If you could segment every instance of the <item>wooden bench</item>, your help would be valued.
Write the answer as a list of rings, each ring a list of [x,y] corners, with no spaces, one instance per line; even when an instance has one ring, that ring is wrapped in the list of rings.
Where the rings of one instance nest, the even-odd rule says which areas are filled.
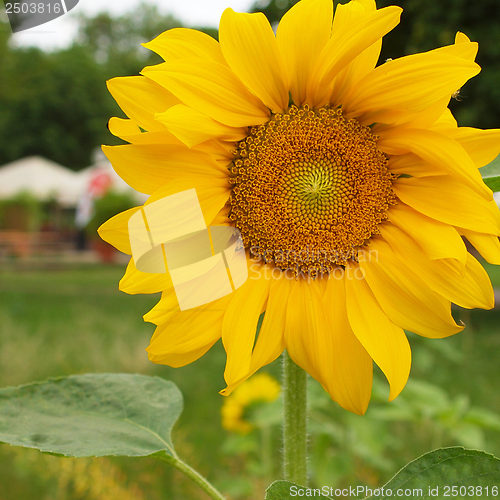
[[[10,230],[0,231],[0,256],[4,256],[13,255],[20,258],[24,258],[39,254],[54,253],[68,247],[68,241],[58,232],[53,231],[29,232]]]

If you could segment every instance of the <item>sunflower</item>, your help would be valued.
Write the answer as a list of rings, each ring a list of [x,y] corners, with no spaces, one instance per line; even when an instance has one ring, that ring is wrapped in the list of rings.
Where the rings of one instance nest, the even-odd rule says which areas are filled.
[[[146,203],[195,187],[207,225],[230,225],[239,229],[249,257],[249,279],[233,293],[196,309],[179,311],[170,275],[142,273],[131,259],[119,289],[131,294],[161,292],[161,300],[143,319],[158,325],[147,350],[151,361],[176,367],[196,361],[221,338],[227,355],[224,395],[229,394],[243,381],[287,350],[293,361],[314,377],[340,406],[360,414],[365,413],[371,394],[373,361],[388,379],[391,401],[404,388],[410,371],[411,353],[405,330],[430,338],[443,338],[464,329],[451,315],[451,302],[463,308],[492,308],[495,301],[488,275],[463,242],[465,237],[488,262],[500,264],[500,214],[489,188],[483,183],[479,169],[500,153],[500,131],[458,127],[448,107],[451,96],[481,70],[474,60],[479,46],[459,32],[452,45],[378,64],[382,37],[398,24],[402,9],[395,6],[377,9],[374,0],[354,0],[333,10],[333,0],[301,0],[284,15],[275,33],[262,13],[242,14],[227,8],[220,21],[219,42],[197,30],[172,28],[145,45],[166,61],[143,69],[140,76],[113,78],[107,85],[128,119],[111,118],[109,131],[130,144],[103,148],[118,174],[136,190],[151,195]],[[102,238],[130,255],[128,220],[140,206],[113,217],[99,229]]]

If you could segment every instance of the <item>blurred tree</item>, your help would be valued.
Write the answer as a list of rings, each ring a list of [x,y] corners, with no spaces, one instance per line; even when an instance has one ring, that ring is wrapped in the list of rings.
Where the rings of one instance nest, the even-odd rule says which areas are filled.
[[[251,6],[250,12],[261,12],[265,14],[269,21],[273,24],[277,23],[281,19],[282,15],[300,0],[256,0],[252,7]]]
[[[160,57],[140,45],[149,41],[164,31],[172,28],[182,26],[181,22],[170,15],[164,15],[160,13],[156,5],[141,3],[137,8],[118,17],[113,17],[109,12],[102,12],[93,17],[84,16],[80,17],[80,29],[76,42],[85,48],[105,70],[109,77],[121,75],[137,74],[143,66],[161,62]]]
[[[465,0],[377,0],[377,6],[399,5],[404,8],[401,24],[385,37],[381,61],[389,57],[394,58],[442,46],[453,42],[457,30],[464,31],[471,39],[479,42],[479,54],[477,60],[483,69],[481,74],[469,82],[461,92],[461,102],[452,101],[451,106],[461,124],[487,128],[500,126],[500,46],[500,3],[496,0],[482,0],[476,3]],[[251,11],[262,11],[272,23],[278,22],[281,17],[298,0],[256,0]]]
[[[122,115],[106,88],[105,81],[112,77],[138,73],[145,65],[161,62],[160,57],[144,48],[139,44],[148,41],[167,29],[182,25],[171,16],[161,14],[156,6],[144,5],[115,19],[107,13],[98,14],[94,17],[80,17],[80,27],[75,44],[69,48],[51,52],[45,52],[36,48],[8,46],[8,40],[11,31],[5,19],[0,26],[0,136],[2,140],[0,151],[0,165],[27,155],[41,155],[76,170],[91,164],[93,151],[102,143],[114,143],[106,127],[109,116]]]
[[[6,10],[6,9],[0,12],[0,27],[1,31],[0,36],[0,44],[9,37],[11,32],[12,32],[12,28],[19,24],[18,17],[19,19],[19,15],[12,12],[13,8],[8,16]],[[11,4],[18,4],[21,0],[12,0]]]
[[[4,57],[7,49],[8,40],[11,34],[11,28],[9,24],[8,18],[5,12],[0,12],[0,63],[2,63]]]
[[[5,55],[0,76],[0,136],[2,140],[0,151],[0,164],[30,155],[41,155],[74,169],[89,165],[92,151],[103,140],[107,118],[114,108],[112,101],[108,98],[104,84],[105,77],[103,68],[96,64],[91,54],[84,47],[74,46],[62,51],[47,53],[35,48],[22,48],[10,49]]]

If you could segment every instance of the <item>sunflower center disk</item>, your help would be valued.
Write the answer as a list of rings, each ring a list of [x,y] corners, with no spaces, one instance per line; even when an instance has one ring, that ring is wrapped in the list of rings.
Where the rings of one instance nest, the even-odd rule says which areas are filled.
[[[229,218],[241,232],[245,246],[251,249],[251,256],[259,256],[283,270],[291,270],[296,274],[316,275],[328,273],[352,259],[356,259],[359,251],[378,230],[379,224],[386,219],[388,208],[396,202],[392,189],[393,177],[387,167],[387,157],[377,149],[376,138],[368,127],[361,126],[355,119],[346,119],[339,108],[325,107],[313,110],[306,106],[299,108],[293,105],[286,114],[276,114],[264,125],[251,127],[247,137],[238,143],[234,160],[230,168],[230,180],[232,187]]]

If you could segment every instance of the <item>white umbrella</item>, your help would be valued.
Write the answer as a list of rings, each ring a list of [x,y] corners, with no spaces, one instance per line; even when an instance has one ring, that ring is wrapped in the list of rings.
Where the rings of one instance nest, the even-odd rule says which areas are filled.
[[[64,206],[74,206],[80,198],[85,187],[79,179],[76,173],[54,162],[38,156],[32,156],[15,161],[0,168],[0,198],[8,198],[23,192],[29,193],[41,201],[54,198]]]

